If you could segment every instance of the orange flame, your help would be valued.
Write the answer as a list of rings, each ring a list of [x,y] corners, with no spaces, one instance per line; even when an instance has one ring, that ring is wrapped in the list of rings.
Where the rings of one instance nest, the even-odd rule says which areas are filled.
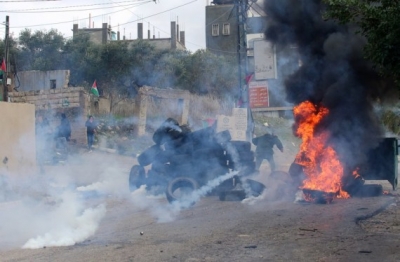
[[[318,107],[309,101],[305,101],[294,108],[294,113],[297,125],[297,129],[295,130],[295,134],[302,139],[300,150],[296,157],[295,162],[303,167],[306,178],[300,188],[321,191],[328,193],[335,193],[336,197],[341,198],[348,198],[351,196],[342,189],[342,178],[344,174],[343,167],[339,159],[335,150],[327,144],[330,133],[325,130],[316,133],[315,130],[318,125],[330,111],[326,107],[320,106]]]

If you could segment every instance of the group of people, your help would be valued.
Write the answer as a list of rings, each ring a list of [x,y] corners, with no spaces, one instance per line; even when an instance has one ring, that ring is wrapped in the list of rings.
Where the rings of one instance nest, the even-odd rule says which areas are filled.
[[[42,159],[45,158],[44,156],[51,146],[51,142],[54,141],[55,148],[66,147],[66,143],[70,141],[71,137],[71,126],[70,122],[65,113],[60,114],[60,124],[53,131],[47,118],[39,114],[36,119],[36,132],[37,140],[38,156],[43,156]],[[87,136],[88,148],[89,151],[92,151],[97,124],[96,123],[93,116],[89,116],[85,124]]]
[[[69,142],[71,138],[71,126],[69,120],[63,112],[60,116],[60,123],[54,134],[51,131],[49,123],[47,119],[40,115],[37,117],[36,130],[37,137],[38,159],[43,160],[48,148],[48,144],[52,137],[56,140],[56,147],[60,146],[60,138],[65,138],[65,141]],[[256,147],[255,153],[256,163],[256,170],[260,169],[263,160],[268,160],[271,171],[274,171],[276,167],[273,155],[274,153],[273,149],[275,145],[283,153],[283,147],[282,143],[266,122],[263,127],[264,134],[253,138],[252,142]],[[93,149],[93,145],[96,132],[97,124],[93,116],[89,116],[85,124],[87,137],[88,149],[90,153]]]

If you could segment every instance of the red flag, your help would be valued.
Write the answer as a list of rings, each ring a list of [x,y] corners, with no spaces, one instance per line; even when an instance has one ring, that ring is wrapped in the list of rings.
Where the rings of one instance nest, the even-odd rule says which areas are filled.
[[[253,78],[254,74],[249,74],[251,75],[247,75],[245,78],[246,84],[250,84],[249,83]]]
[[[97,84],[96,79],[93,83],[92,88],[97,88]]]
[[[1,66],[1,68],[0,69],[4,72],[6,72],[6,66],[5,59],[3,59]]]

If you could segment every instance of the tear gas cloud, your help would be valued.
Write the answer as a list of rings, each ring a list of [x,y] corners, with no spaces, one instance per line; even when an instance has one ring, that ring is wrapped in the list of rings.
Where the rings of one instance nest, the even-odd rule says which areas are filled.
[[[56,246],[67,246],[82,242],[93,236],[107,212],[111,200],[121,201],[132,205],[132,207],[147,210],[157,222],[170,222],[177,218],[181,210],[189,207],[211,191],[222,182],[235,176],[237,172],[229,172],[212,179],[190,195],[187,200],[170,204],[166,200],[164,191],[157,194],[147,189],[144,185],[130,193],[128,180],[129,170],[135,161],[129,157],[117,157],[113,154],[99,153],[89,153],[71,154],[64,164],[59,163],[55,166],[46,166],[44,174],[33,173],[20,175],[10,173],[6,170],[0,171],[0,210],[2,214],[0,218],[0,248],[38,248]],[[32,150],[32,143],[26,143],[26,138],[21,138],[26,148],[21,147],[20,153]],[[48,154],[54,153],[50,146]]]

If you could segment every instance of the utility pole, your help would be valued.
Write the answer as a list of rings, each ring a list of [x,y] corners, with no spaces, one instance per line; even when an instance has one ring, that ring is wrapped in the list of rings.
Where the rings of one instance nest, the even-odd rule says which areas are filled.
[[[237,24],[238,28],[237,33],[237,46],[238,68],[239,95],[242,103],[241,107],[248,107],[248,102],[249,104],[248,97],[247,87],[244,82],[246,77],[248,73],[247,48],[247,34],[246,30],[247,18],[247,14],[249,7],[248,0],[235,0],[236,14]]]
[[[238,67],[239,96],[241,104],[239,106],[247,109],[247,129],[246,136],[248,141],[250,141],[253,135],[254,127],[254,123],[251,110],[250,108],[248,87],[247,84],[248,68],[247,45],[247,22],[248,12],[250,8],[249,0],[235,0],[236,14],[238,30],[237,31],[237,45]]]
[[[7,78],[7,74],[9,66],[8,67],[9,45],[9,16],[6,16],[5,29],[5,42],[4,56],[4,60],[6,65],[6,69],[4,73],[3,71],[3,97],[3,101],[7,102],[8,100],[8,95]]]

